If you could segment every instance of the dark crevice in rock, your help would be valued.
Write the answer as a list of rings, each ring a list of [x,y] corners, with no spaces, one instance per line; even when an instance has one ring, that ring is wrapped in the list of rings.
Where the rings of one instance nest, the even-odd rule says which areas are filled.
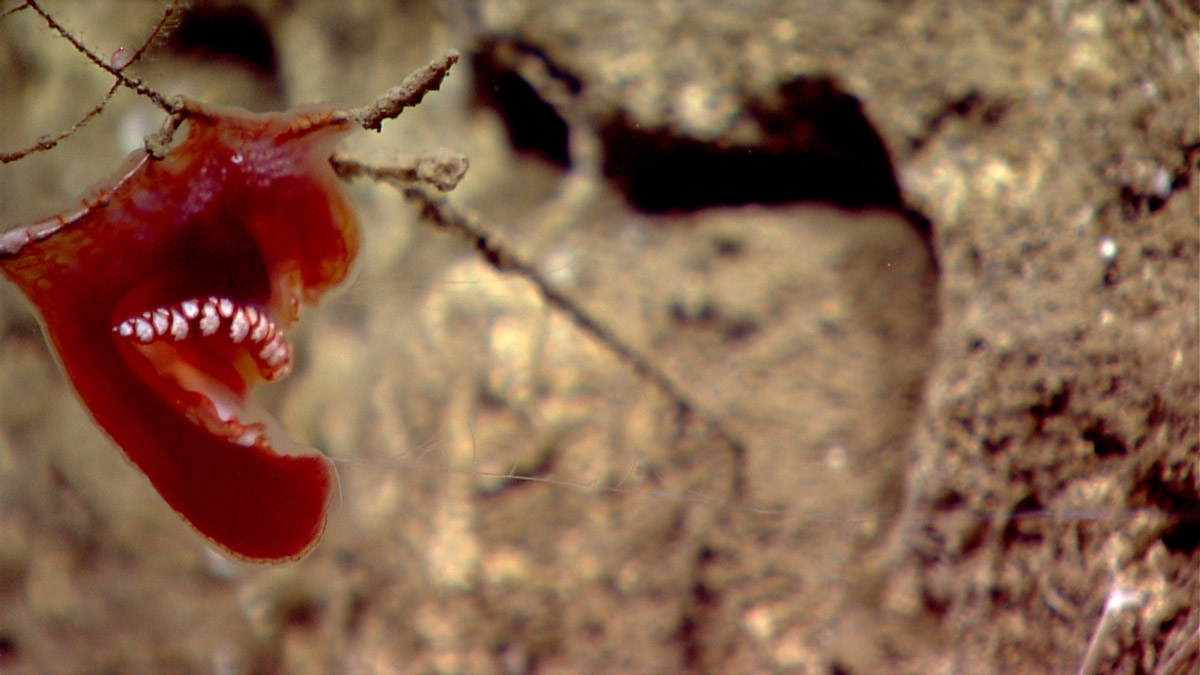
[[[230,2],[210,2],[191,5],[182,15],[178,23],[168,34],[165,47],[177,55],[227,63],[244,69],[274,84],[276,92],[280,91],[279,63],[270,30],[266,22],[250,8]]]
[[[771,101],[749,101],[745,111],[762,131],[762,140],[752,145],[689,138],[669,129],[646,129],[619,115],[600,127],[605,154],[604,173],[621,185],[633,205],[650,212],[687,211],[718,205],[820,201],[848,207],[901,207],[900,194],[889,157],[881,139],[863,115],[858,100],[842,92],[830,78],[799,78],[782,86]]]
[[[1164,480],[1162,467],[1154,466],[1148,476],[1136,486],[1131,495],[1131,501],[1135,506],[1145,504],[1162,510],[1174,521],[1163,531],[1162,540],[1167,550],[1173,553],[1193,554],[1200,546],[1200,494],[1187,476],[1181,475],[1173,480]]]
[[[827,77],[800,77],[783,84],[769,96],[745,101],[738,126],[753,129],[752,142],[694,138],[669,127],[646,127],[619,111],[598,119],[596,126],[603,150],[603,173],[619,185],[634,206],[646,212],[692,211],[712,206],[758,203],[771,204],[818,201],[854,208],[867,207],[904,208],[891,161],[881,138],[863,114],[859,101],[841,90],[836,81]],[[582,83],[535,49],[507,42],[485,45],[473,58],[478,102],[495,109],[503,119],[513,146],[565,168],[571,165],[568,122],[513,65],[533,58],[557,89],[573,94],[582,90]],[[913,223],[927,227],[929,221],[917,216]]]
[[[472,55],[472,63],[475,79],[475,96],[479,103],[497,111],[505,123],[510,143],[519,151],[533,154],[561,168],[567,168],[570,163],[568,147],[568,125],[552,104],[544,100],[530,83],[513,69],[511,59],[500,55],[500,45],[493,45]],[[535,50],[504,44],[509,48],[517,50],[544,63],[546,59]],[[578,91],[578,83],[555,71],[556,76],[575,85],[573,90]]]

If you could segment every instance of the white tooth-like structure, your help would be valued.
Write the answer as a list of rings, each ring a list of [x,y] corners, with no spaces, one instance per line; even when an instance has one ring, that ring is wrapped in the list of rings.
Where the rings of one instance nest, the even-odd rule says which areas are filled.
[[[151,321],[157,334],[161,335],[168,330],[170,319],[170,311],[163,308],[160,308],[154,311]]]
[[[240,343],[249,335],[250,326],[245,311],[239,308],[233,315],[230,324],[230,340],[236,344]]]
[[[187,321],[182,313],[177,309],[170,310],[171,316],[170,332],[173,338],[177,341],[181,341],[187,337],[189,330]]]
[[[148,343],[153,340],[155,331],[153,327],[149,321],[141,317],[133,319],[135,331],[139,340],[144,343]]]
[[[279,379],[287,375],[291,368],[291,348],[282,332],[266,312],[254,306],[246,305],[227,297],[212,296],[204,298],[185,299],[173,305],[144,312],[118,323],[112,330],[121,337],[146,344],[167,338],[181,343],[194,332],[204,339],[218,339],[223,325],[227,332],[223,334],[231,344],[244,347],[251,356],[255,358],[264,377],[269,380]]]
[[[272,366],[279,366],[284,360],[288,358],[289,350],[285,341],[280,334],[276,334],[262,349],[259,355],[259,358]]]
[[[216,302],[211,300],[201,308],[201,317],[199,325],[202,336],[207,337],[211,336],[215,334],[220,325],[220,318],[218,314]]]
[[[265,315],[262,315],[254,324],[249,336],[252,343],[260,343],[269,337],[270,331],[272,325]]]

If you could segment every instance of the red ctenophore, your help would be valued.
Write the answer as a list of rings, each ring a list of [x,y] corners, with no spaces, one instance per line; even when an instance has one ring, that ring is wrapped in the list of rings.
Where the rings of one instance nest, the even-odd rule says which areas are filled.
[[[188,103],[185,138],[159,160],[140,150],[130,157],[124,170],[75,210],[0,235],[0,267],[34,303],[72,384],[95,418],[174,509],[211,541],[239,559],[277,563],[303,557],[321,538],[334,479],[331,463],[319,451],[293,443],[250,395],[257,384],[286,376],[291,367],[291,348],[284,333],[298,318],[299,309],[344,279],[358,249],[357,224],[327,161],[335,142],[350,124],[327,108],[258,116]]]

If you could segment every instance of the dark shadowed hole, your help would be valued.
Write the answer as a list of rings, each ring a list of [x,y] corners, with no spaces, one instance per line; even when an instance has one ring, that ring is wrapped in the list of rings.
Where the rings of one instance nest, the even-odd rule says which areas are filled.
[[[345,630],[347,634],[353,636],[359,634],[363,626],[364,620],[367,616],[370,606],[370,599],[364,592],[355,592],[349,597],[350,601],[345,620]]]
[[[1002,538],[1006,546],[1018,543],[1036,544],[1042,540],[1043,536],[1042,531],[1044,526],[1038,518],[1031,519],[1026,517],[1031,514],[1041,514],[1044,510],[1044,506],[1036,495],[1028,495],[1015,506],[1013,516],[1005,526]]]
[[[1047,390],[1044,384],[1038,386],[1041,399],[1029,409],[1035,421],[1035,433],[1042,433],[1045,428],[1046,421],[1050,418],[1060,415],[1067,409],[1070,398],[1070,388],[1064,383],[1058,387]]]
[[[692,595],[691,606],[679,625],[678,636],[682,645],[684,662],[690,670],[701,670],[706,660],[704,634],[707,627],[711,626],[713,615],[720,603],[717,591],[707,583],[706,578],[712,568],[720,563],[717,551],[708,547],[703,547],[696,556],[694,575],[696,580],[692,587]]]
[[[475,94],[479,103],[492,108],[500,114],[505,123],[511,145],[519,151],[533,154],[562,168],[569,166],[568,126],[550,103],[543,100],[529,83],[502,60],[492,48],[473,54],[472,61],[475,77]]]
[[[621,114],[597,123],[604,154],[604,173],[621,187],[634,206],[648,212],[689,211],[717,205],[770,204],[817,200],[849,207],[903,207],[890,159],[882,140],[864,116],[858,100],[842,91],[831,77],[801,77],[784,84],[767,98],[745,100],[738,125],[756,128],[758,140],[751,144],[692,138],[670,127],[644,128]],[[514,50],[525,58],[539,58],[547,71],[571,92],[579,91],[581,83],[533,49],[503,43],[484,46],[473,58],[478,99],[502,115],[514,148],[541,156],[560,166],[569,166],[568,124],[509,63]]]
[[[708,206],[807,201],[829,202],[848,207],[901,207],[900,193],[885,146],[864,116],[857,100],[841,91],[830,78],[799,78],[782,86],[770,101],[748,101],[743,112],[762,130],[763,140],[753,146],[689,138],[669,129],[645,129],[620,116],[601,127],[605,155],[604,173],[622,185],[631,202],[643,210],[654,212],[701,209]]]
[[[1164,533],[1162,538],[1165,548],[1172,553],[1178,552],[1188,554],[1194,553],[1200,546],[1200,520],[1193,518],[1174,524]]]
[[[318,625],[322,617],[324,606],[320,600],[303,591],[297,591],[290,594],[285,594],[278,599],[275,609],[275,615],[279,624],[301,629],[311,629]]]
[[[1098,420],[1085,429],[1082,435],[1083,439],[1093,445],[1093,450],[1096,456],[1101,457],[1122,456],[1127,454],[1127,447],[1120,437],[1108,431],[1103,420]]]
[[[1155,507],[1166,513],[1174,522],[1163,531],[1162,542],[1169,552],[1191,554],[1200,548],[1200,495],[1186,479],[1182,479],[1169,482],[1163,480],[1160,467],[1156,466],[1151,469],[1152,473],[1135,487],[1131,494],[1131,504],[1137,506],[1143,504]]]
[[[18,655],[17,645],[14,639],[8,635],[0,635],[0,663],[8,661],[15,660]]]
[[[275,48],[267,24],[252,10],[243,6],[226,2],[199,2],[191,5],[183,14],[177,26],[169,33],[166,44],[167,49],[180,55],[208,60],[225,61],[246,69],[263,78],[278,84],[278,62]]]
[[[949,490],[936,498],[931,505],[932,511],[945,512],[951,512],[962,508],[966,505],[966,501],[961,493],[954,490]]]

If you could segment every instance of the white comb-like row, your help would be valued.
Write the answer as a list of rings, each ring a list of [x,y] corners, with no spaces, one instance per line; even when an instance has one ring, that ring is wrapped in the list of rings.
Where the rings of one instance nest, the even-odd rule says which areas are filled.
[[[287,374],[291,362],[290,346],[283,334],[266,313],[252,306],[245,306],[225,297],[211,296],[206,298],[184,300],[170,307],[161,307],[124,320],[112,329],[121,336],[135,339],[143,345],[168,336],[177,341],[185,340],[193,329],[206,338],[216,335],[225,324],[229,341],[235,344],[245,344],[255,358],[265,365],[268,379],[276,379]]]

